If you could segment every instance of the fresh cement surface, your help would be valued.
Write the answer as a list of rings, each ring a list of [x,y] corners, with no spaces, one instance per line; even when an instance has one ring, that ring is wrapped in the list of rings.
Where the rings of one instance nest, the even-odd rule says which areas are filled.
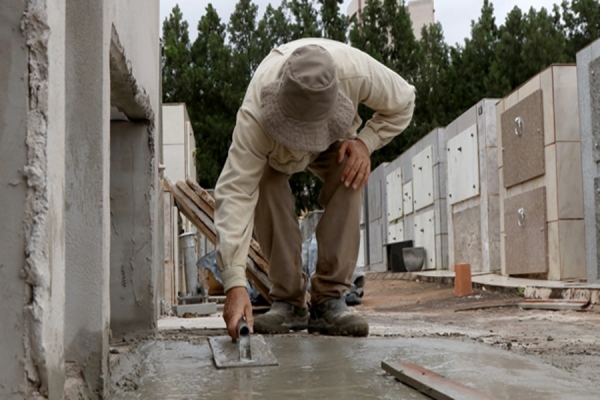
[[[386,375],[380,367],[381,360],[414,362],[450,378],[501,399],[595,399],[600,391],[598,372],[600,368],[600,312],[596,305],[583,312],[525,311],[515,305],[524,299],[515,293],[504,293],[476,290],[472,296],[455,298],[452,287],[440,284],[412,281],[367,279],[363,305],[351,309],[367,318],[371,326],[369,339],[330,338],[305,334],[266,338],[281,365],[277,367],[252,370],[216,370],[212,363],[206,335],[224,335],[223,323],[219,312],[210,318],[167,318],[160,320],[158,337],[145,341],[114,341],[111,359],[112,385],[116,399],[155,398],[178,399],[216,398],[420,398],[418,394]]]
[[[591,399],[598,393],[600,386],[592,387],[589,381],[579,380],[567,372],[536,360],[477,343],[439,339],[371,338],[363,339],[339,338],[305,335],[266,337],[280,365],[278,367],[246,368],[219,370],[215,368],[207,339],[199,336],[177,341],[177,336],[139,343],[129,348],[119,348],[121,353],[113,363],[113,381],[114,399],[139,399],[262,398],[270,399],[293,398],[339,398],[416,399],[425,397],[401,384],[382,370],[380,364],[382,360],[416,363],[451,379],[501,399]]]

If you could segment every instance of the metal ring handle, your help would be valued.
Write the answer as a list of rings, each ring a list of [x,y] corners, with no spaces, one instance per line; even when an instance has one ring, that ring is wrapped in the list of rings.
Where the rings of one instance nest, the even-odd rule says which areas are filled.
[[[517,213],[518,213],[518,226],[520,227],[524,227],[525,223],[525,212],[524,208],[520,208]]]
[[[523,121],[521,117],[517,117],[516,119],[515,117],[515,134],[518,136],[522,136],[523,130]]]

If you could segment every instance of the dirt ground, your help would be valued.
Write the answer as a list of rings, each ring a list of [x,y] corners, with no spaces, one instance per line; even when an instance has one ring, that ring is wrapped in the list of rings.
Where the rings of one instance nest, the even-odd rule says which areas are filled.
[[[524,355],[535,357],[544,362],[597,383],[600,366],[600,311],[598,305],[582,312],[566,311],[522,310],[517,307],[517,303],[524,300],[516,293],[512,294],[475,290],[472,296],[455,298],[452,287],[433,283],[392,280],[367,280],[363,305],[353,308],[371,323],[371,336],[400,337],[448,337],[456,340],[477,341],[498,348]]]

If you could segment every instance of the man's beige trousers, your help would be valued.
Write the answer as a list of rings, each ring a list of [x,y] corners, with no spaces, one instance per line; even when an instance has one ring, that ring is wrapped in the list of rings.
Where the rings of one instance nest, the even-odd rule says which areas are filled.
[[[340,179],[347,159],[338,164],[338,153],[341,143],[334,144],[309,165],[308,169],[323,181],[323,187],[319,197],[319,203],[325,210],[315,232],[318,245],[318,258],[315,272],[311,279],[311,304],[315,305],[331,298],[340,298],[350,286],[350,282],[357,263],[360,241],[360,223],[363,194],[363,189],[347,188]],[[285,301],[298,307],[306,307],[305,296],[308,277],[303,273],[301,256],[302,239],[298,221],[295,211],[295,200],[289,185],[289,175],[276,171],[267,164],[260,183],[258,202],[255,215],[255,232],[263,252],[270,264],[269,278],[273,285],[269,295],[275,300]]]

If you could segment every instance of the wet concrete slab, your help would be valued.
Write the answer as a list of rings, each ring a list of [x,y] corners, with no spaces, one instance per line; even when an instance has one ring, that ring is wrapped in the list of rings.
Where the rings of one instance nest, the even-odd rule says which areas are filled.
[[[140,344],[119,356],[118,362],[112,368],[113,399],[305,399],[421,399],[426,397],[404,386],[381,370],[381,360],[416,363],[437,373],[500,399],[594,399],[600,388],[600,383],[594,387],[573,375],[532,358],[516,355],[508,351],[491,348],[482,344],[442,339],[372,339],[332,338],[307,336],[270,337],[266,338],[279,362],[279,367],[247,368],[217,370],[213,363],[210,348],[206,340],[174,341],[150,341]]]

